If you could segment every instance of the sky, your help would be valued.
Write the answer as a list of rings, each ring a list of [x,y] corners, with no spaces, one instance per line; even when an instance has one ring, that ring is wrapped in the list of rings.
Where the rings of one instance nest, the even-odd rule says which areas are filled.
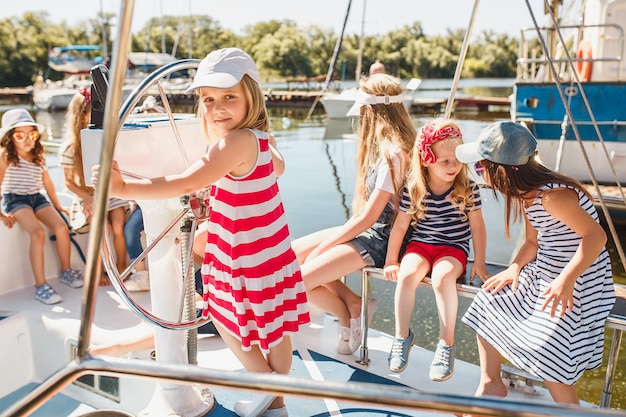
[[[349,0],[316,0],[312,1],[292,0],[135,0],[132,30],[134,34],[151,18],[163,15],[186,16],[190,13],[208,15],[218,21],[223,28],[228,28],[241,35],[245,25],[277,19],[292,19],[302,27],[313,24],[323,28],[333,29],[340,33]],[[346,28],[347,34],[360,34],[362,27],[366,35],[383,34],[420,21],[427,36],[446,34],[447,29],[464,29],[468,26],[475,0],[352,0],[349,19]],[[0,18],[20,16],[27,11],[47,11],[52,22],[74,24],[95,17],[100,10],[119,15],[121,0],[4,0],[0,9]],[[477,34],[485,30],[493,30],[496,34],[505,33],[518,38],[520,27],[532,27],[532,21],[525,0],[477,0],[480,4],[472,33]],[[543,0],[528,0],[540,25],[546,21],[543,11]],[[362,12],[365,6],[365,20]]]

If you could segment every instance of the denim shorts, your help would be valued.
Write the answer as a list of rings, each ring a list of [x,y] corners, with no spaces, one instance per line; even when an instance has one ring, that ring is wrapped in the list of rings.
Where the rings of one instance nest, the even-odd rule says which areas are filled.
[[[44,195],[40,193],[28,195],[22,195],[10,193],[5,193],[2,198],[2,211],[7,215],[12,214],[19,209],[26,207],[32,208],[34,212],[51,205]]]
[[[349,242],[359,253],[362,257],[366,264],[370,267],[382,268],[385,264],[388,242],[394,215],[394,211],[390,206],[386,206],[378,220],[368,229]],[[409,231],[407,231],[400,253],[401,257],[405,250],[410,237]]]

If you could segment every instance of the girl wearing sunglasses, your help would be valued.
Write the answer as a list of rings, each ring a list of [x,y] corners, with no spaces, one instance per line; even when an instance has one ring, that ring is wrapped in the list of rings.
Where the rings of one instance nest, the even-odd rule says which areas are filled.
[[[30,235],[29,254],[35,282],[35,299],[45,304],[53,304],[61,302],[62,298],[48,283],[45,276],[44,257],[44,246],[46,233],[41,222],[56,236],[56,246],[61,266],[60,281],[73,288],[83,287],[82,272],[70,268],[71,244],[68,227],[59,212],[68,213],[61,205],[56,194],[55,188],[46,166],[43,145],[39,142],[41,125],[35,123],[30,114],[24,109],[12,109],[3,114],[0,132],[0,180],[2,192],[2,212],[0,218],[6,227],[12,228],[16,222]],[[48,199],[40,192],[45,189]]]

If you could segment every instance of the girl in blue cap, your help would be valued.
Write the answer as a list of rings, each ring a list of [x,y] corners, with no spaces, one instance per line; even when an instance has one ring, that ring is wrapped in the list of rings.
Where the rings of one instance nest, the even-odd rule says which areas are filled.
[[[596,210],[588,193],[578,181],[547,169],[536,157],[537,140],[526,127],[512,122],[498,122],[486,127],[475,142],[457,146],[456,157],[464,163],[475,163],[475,170],[490,185],[504,196],[506,209],[505,228],[508,236],[510,218],[523,220],[525,224],[525,242],[508,268],[486,280],[462,320],[477,332],[482,377],[475,395],[507,396],[507,388],[499,375],[502,356],[516,366],[542,379],[554,400],[560,403],[579,404],[575,384],[585,371],[597,368],[602,364],[604,324],[614,304],[615,296],[609,255],[605,247],[607,237],[599,222]]]
[[[67,212],[61,205],[56,194],[55,188],[46,166],[43,147],[39,140],[41,136],[41,125],[37,124],[26,109],[14,109],[6,112],[2,118],[2,126],[0,130],[0,181],[2,189],[2,212],[0,218],[6,227],[12,228],[16,222],[30,235],[29,255],[35,280],[35,299],[45,304],[53,304],[61,302],[62,298],[48,283],[45,276],[44,247],[46,232],[41,223],[50,229],[56,238],[56,246],[61,266],[60,281],[73,288],[83,287],[82,272],[70,268],[71,244],[68,227],[58,211]],[[45,188],[48,199],[40,192]]]

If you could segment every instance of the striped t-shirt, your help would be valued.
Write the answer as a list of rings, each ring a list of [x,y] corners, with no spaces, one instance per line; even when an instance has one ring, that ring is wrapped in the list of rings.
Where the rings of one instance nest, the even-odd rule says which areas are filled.
[[[467,215],[470,212],[481,208],[480,190],[476,183],[471,180],[470,184],[473,194],[473,206],[468,206],[463,214],[451,201],[452,187],[442,195],[433,195],[428,189],[424,201],[426,209],[424,217],[420,219],[417,225],[411,227],[411,241],[437,245],[446,245],[459,248],[469,255],[469,243],[471,236],[471,232]],[[405,186],[400,208],[404,212],[408,212],[411,203],[408,191]]]
[[[38,164],[27,161],[19,156],[19,165],[10,163],[6,171],[1,187],[2,194],[34,195],[40,193],[43,187],[43,174],[46,169],[45,163]]]

